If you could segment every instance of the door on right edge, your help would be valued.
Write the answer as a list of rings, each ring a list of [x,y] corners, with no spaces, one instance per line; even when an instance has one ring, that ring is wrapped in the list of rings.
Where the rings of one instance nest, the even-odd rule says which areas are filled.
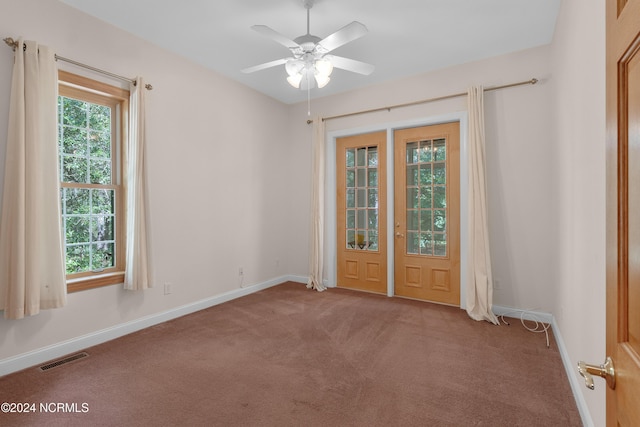
[[[615,389],[607,388],[607,426],[640,426],[640,0],[608,0],[606,4],[607,10],[607,78],[607,284],[607,354],[612,358],[616,373]]]
[[[395,130],[394,135],[394,176],[395,180],[394,221],[394,272],[394,294],[399,296],[458,306],[460,302],[460,235],[459,122],[450,123]]]

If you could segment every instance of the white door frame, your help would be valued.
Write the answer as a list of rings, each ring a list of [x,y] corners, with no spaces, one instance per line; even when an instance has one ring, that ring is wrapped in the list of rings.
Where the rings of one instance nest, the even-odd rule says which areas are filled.
[[[325,285],[329,287],[335,287],[337,282],[337,234],[336,187],[336,138],[380,131],[387,131],[387,243],[387,296],[392,297],[394,293],[394,202],[394,131],[398,129],[424,126],[457,121],[460,123],[460,240],[461,249],[460,278],[460,309],[466,309],[466,295],[468,232],[468,128],[467,124],[468,116],[466,111],[462,111],[419,119],[333,131],[327,132],[325,142],[326,166],[325,209],[325,261]]]

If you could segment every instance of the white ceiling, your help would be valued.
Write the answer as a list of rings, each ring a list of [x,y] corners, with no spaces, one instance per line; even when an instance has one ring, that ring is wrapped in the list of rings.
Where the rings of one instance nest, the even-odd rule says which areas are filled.
[[[322,89],[312,89],[312,97],[324,96],[454,65],[551,43],[561,0],[317,0],[311,11],[311,33],[323,38],[356,19],[367,27],[370,33],[337,49],[331,53],[376,65],[372,75],[366,76],[335,69],[328,85]],[[179,54],[285,103],[293,103],[306,100],[306,92],[294,89],[286,83],[284,65],[250,74],[240,73],[241,69],[273,60],[290,56],[287,48],[251,30],[251,25],[264,24],[292,39],[306,33],[306,10],[300,0],[60,0],[162,47]]]

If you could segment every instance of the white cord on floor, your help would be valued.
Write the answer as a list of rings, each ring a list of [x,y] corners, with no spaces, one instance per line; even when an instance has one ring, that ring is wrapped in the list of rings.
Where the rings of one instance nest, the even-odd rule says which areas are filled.
[[[526,310],[522,311],[517,311],[513,310],[502,314],[498,317],[505,325],[510,325],[510,323],[504,319],[506,315],[520,313],[520,321],[524,328],[531,332],[538,333],[545,333],[546,339],[546,344],[547,348],[550,348],[550,343],[548,330],[551,328],[551,324],[546,324],[534,314],[530,311]],[[533,322],[535,326],[531,327],[526,324],[526,321]],[[528,315],[529,319],[525,319],[525,315]]]

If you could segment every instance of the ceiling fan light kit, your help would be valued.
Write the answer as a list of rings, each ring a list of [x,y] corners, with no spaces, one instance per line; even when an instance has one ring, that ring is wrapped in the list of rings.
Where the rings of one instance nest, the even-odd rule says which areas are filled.
[[[292,57],[284,58],[244,69],[243,73],[249,73],[284,64],[288,76],[286,81],[295,88],[307,91],[315,87],[322,88],[328,84],[334,67],[368,76],[374,70],[374,66],[363,62],[328,54],[335,49],[349,42],[364,36],[369,31],[361,22],[354,21],[323,39],[310,34],[310,10],[314,4],[314,0],[303,0],[303,4],[307,11],[307,33],[292,40],[264,25],[255,25],[250,27],[255,31],[277,42],[290,50]]]

